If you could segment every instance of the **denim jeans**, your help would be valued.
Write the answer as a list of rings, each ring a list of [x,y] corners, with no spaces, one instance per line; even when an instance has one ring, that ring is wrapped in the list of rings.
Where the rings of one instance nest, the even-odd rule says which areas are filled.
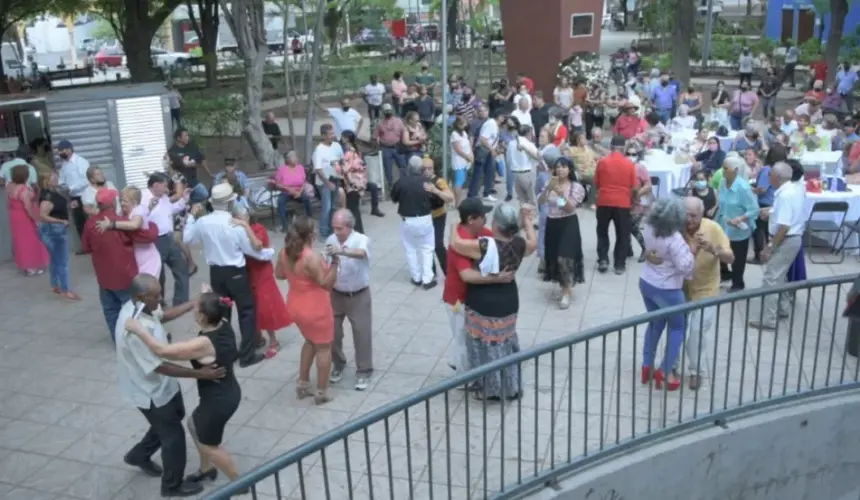
[[[69,286],[69,257],[67,225],[59,223],[41,223],[39,226],[40,239],[48,250],[50,257],[49,271],[51,286],[64,293],[70,291]]]
[[[278,197],[277,203],[277,207],[283,230],[286,231],[291,221],[294,214],[288,213],[287,206],[289,201],[293,199],[291,195],[283,191]],[[300,200],[304,208],[305,215],[310,216],[311,214],[311,200],[305,193],[301,193]]]
[[[656,109],[655,111],[659,117],[661,122],[665,124],[666,123],[671,120],[673,112],[672,108],[666,108],[662,109]]]
[[[494,182],[495,175],[495,161],[490,151],[482,147],[477,147],[475,150],[475,161],[468,192],[469,197],[477,197],[481,176],[483,176],[483,197],[489,196]]]
[[[729,118],[730,120],[730,125],[731,129],[735,131],[743,129],[743,120],[747,118],[750,115],[740,115],[730,114]]]
[[[685,313],[681,313],[649,322],[645,335],[642,367],[653,367],[657,348],[663,331],[668,324],[668,334],[665,355],[661,364],[661,369],[668,375],[674,366],[684,342],[686,323]],[[682,289],[660,289],[641,279],[639,280],[639,286],[647,311],[651,312],[685,303],[685,298]]]
[[[115,337],[116,325],[118,320],[118,316],[123,304],[131,299],[131,293],[127,290],[119,290],[121,291],[108,290],[99,288],[99,297],[103,312],[111,338],[115,342]]]
[[[337,189],[333,190],[330,190],[327,183],[323,182],[319,187],[319,191],[321,199],[321,212],[319,224],[319,230],[320,236],[324,238],[329,236],[331,233],[331,219],[333,211],[333,206],[337,204],[338,193]]]
[[[197,203],[205,203],[209,197],[209,193],[206,187],[201,183],[196,184],[190,194],[189,202],[192,204]]]
[[[385,177],[385,181],[389,190],[393,183],[393,170],[394,164],[396,164],[399,172],[399,178],[405,177],[406,160],[403,155],[399,153],[395,147],[386,147],[382,146],[380,153]]]

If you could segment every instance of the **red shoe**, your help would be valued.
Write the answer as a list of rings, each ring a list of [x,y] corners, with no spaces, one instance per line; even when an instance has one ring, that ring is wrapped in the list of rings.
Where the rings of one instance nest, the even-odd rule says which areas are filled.
[[[655,389],[662,389],[663,383],[666,379],[664,372],[660,368],[654,372]],[[675,391],[680,388],[681,382],[679,378],[675,378],[667,380],[667,391]]]
[[[641,382],[643,385],[647,385],[651,379],[651,367],[642,366],[641,369]]]

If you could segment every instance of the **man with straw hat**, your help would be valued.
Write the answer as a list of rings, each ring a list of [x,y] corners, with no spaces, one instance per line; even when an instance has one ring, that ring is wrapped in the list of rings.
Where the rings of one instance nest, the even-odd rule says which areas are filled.
[[[183,232],[183,240],[187,245],[196,242],[201,243],[205,260],[210,267],[210,283],[213,291],[221,296],[228,297],[235,303],[238,311],[241,336],[239,351],[239,365],[245,367],[258,363],[264,358],[263,354],[255,352],[255,343],[257,336],[255,305],[246,267],[245,254],[261,261],[271,261],[276,253],[270,248],[254,248],[249,237],[249,231],[246,225],[240,225],[235,222],[231,214],[232,205],[237,197],[229,183],[222,183],[214,186],[209,200],[213,210],[211,214],[205,214],[201,205],[195,204],[192,208]]]

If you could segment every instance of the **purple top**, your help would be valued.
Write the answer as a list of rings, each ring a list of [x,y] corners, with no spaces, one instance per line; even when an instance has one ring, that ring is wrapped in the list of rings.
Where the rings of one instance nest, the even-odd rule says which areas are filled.
[[[684,281],[691,279],[695,266],[695,257],[681,234],[677,232],[668,237],[656,237],[651,226],[646,224],[642,231],[647,251],[654,251],[663,261],[659,266],[646,261],[640,277],[654,287],[667,290],[681,289]]]

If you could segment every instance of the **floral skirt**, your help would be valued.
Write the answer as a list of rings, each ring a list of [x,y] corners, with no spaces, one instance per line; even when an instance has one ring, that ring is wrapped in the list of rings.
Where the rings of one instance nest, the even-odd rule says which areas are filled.
[[[504,358],[520,351],[516,327],[517,317],[516,313],[500,318],[485,316],[467,307],[465,311],[465,329],[469,366],[473,368]],[[477,381],[483,392],[484,397],[496,399],[504,398],[508,399],[518,397],[521,392],[521,384],[519,367],[514,365],[486,375]]]

